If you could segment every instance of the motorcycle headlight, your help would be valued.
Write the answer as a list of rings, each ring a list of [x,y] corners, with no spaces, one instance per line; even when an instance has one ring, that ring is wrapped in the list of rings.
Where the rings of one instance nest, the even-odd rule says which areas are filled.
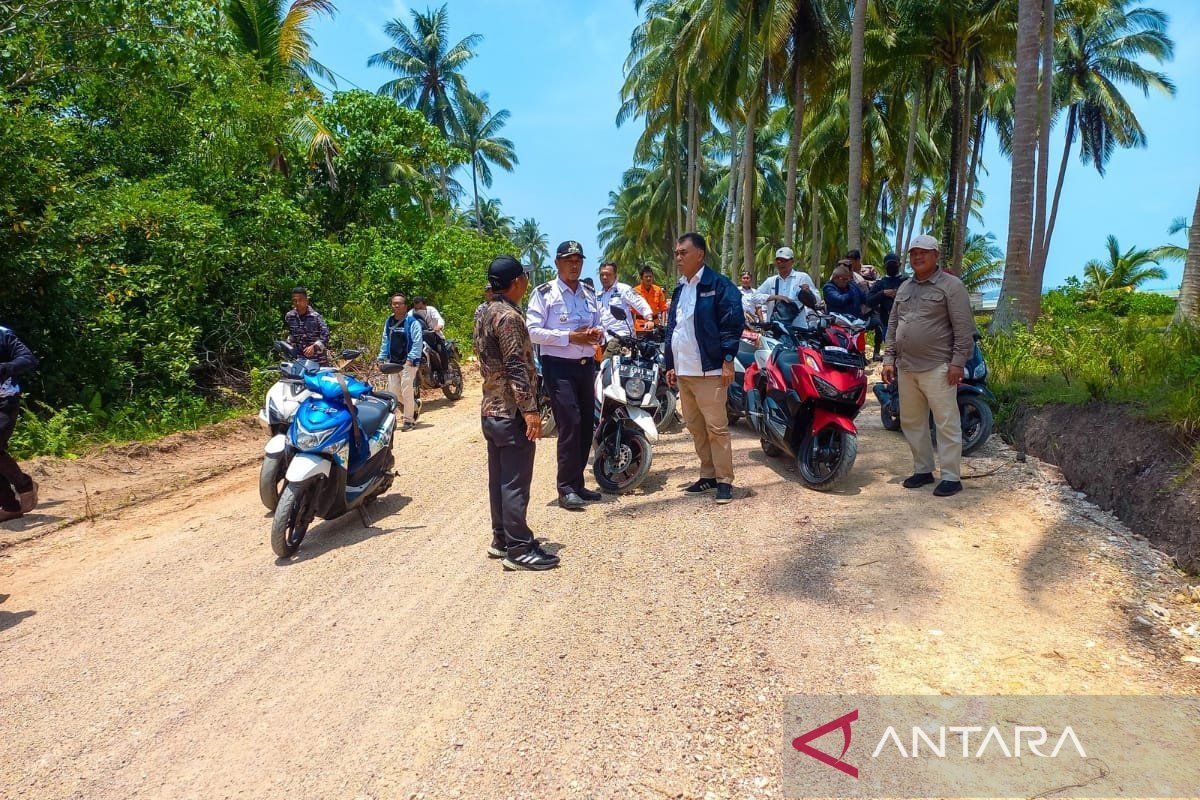
[[[302,428],[297,425],[293,425],[290,432],[290,438],[293,445],[298,450],[310,452],[322,450],[335,431],[333,428],[323,431],[310,431]]]
[[[986,364],[982,362],[976,366],[971,377],[974,380],[982,380],[987,377],[988,371]]]
[[[639,400],[645,395],[647,387],[646,382],[641,378],[636,377],[628,379],[625,383],[624,388],[627,396],[632,400]]]
[[[839,390],[829,382],[819,377],[814,375],[812,379],[819,394],[824,397],[829,398],[838,398],[840,394]]]

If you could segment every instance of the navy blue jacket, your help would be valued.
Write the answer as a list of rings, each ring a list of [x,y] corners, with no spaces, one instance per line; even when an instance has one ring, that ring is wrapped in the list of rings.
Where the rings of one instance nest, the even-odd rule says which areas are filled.
[[[722,369],[723,362],[736,356],[745,321],[740,290],[726,277],[705,264],[704,273],[697,287],[696,305],[693,319],[696,337],[699,344],[702,366],[705,371]],[[673,293],[668,319],[664,357],[666,370],[674,369],[674,357],[671,343],[676,323],[676,315],[682,284],[678,284]]]
[[[845,291],[840,290],[834,282],[828,281],[822,289],[828,312],[833,313],[839,313],[857,317],[863,317],[862,307],[866,302],[866,297],[860,288],[852,280]]]
[[[16,380],[18,375],[33,369],[39,364],[38,360],[12,330],[6,327],[0,326],[0,399],[19,396],[22,390]]]

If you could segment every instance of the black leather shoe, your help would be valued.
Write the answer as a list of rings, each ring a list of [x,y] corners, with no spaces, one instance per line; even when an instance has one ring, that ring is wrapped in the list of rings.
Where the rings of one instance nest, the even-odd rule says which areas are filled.
[[[582,497],[574,491],[565,495],[560,495],[558,503],[561,507],[568,510],[580,510],[585,508],[586,504]]]
[[[488,558],[504,558],[507,554],[506,540],[504,534],[493,534],[492,542],[487,551]]]
[[[595,502],[601,500],[603,496],[600,492],[590,490],[586,488],[581,488],[577,493],[584,501],[591,502]]]
[[[960,481],[954,481],[942,480],[933,491],[933,495],[939,497],[947,497],[956,494],[962,490],[962,485]]]
[[[691,495],[701,495],[718,488],[718,484],[715,479],[709,478],[702,478],[684,489],[684,492]]]
[[[902,486],[908,489],[914,489],[923,487],[934,483],[935,479],[932,473],[915,473],[903,481]]]
[[[732,502],[732,486],[728,483],[718,483],[716,493],[716,504],[727,504]]]
[[[509,548],[508,553],[502,562],[504,569],[512,571],[538,571],[547,570],[558,566],[560,560],[558,556],[547,553],[535,543],[530,545],[517,545]]]

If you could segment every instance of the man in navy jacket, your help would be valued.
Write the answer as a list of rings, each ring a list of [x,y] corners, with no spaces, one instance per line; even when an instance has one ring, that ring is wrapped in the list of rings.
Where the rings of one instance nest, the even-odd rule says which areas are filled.
[[[31,477],[21,471],[18,464],[8,453],[7,446],[14,429],[20,406],[21,388],[17,381],[18,376],[36,367],[39,361],[10,329],[0,326],[0,522],[16,519],[33,510],[37,503],[38,487]]]
[[[705,266],[707,251],[705,239],[693,231],[678,238],[674,255],[682,281],[676,286],[669,311],[665,355],[666,377],[670,386],[678,386],[683,417],[701,463],[700,479],[684,490],[689,494],[700,495],[715,490],[718,505],[732,501],[733,461],[726,406],[726,392],[734,377],[734,363],[744,322],[740,292],[728,278]]]

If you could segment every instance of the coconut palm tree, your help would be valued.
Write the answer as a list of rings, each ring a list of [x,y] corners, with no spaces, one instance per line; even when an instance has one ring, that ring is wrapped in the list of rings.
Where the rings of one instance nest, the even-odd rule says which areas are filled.
[[[1196,205],[1191,224],[1188,228],[1188,247],[1178,302],[1174,319],[1175,324],[1186,322],[1200,323],[1200,192],[1198,192]]]
[[[851,44],[850,86],[849,99],[849,170],[848,175],[847,246],[851,249],[861,249],[861,208],[863,141],[863,80],[867,0],[855,0]]]
[[[548,241],[547,236],[542,232],[536,220],[532,218],[524,218],[517,227],[513,236],[513,241],[519,250],[520,254],[529,266],[533,267],[536,276],[540,276],[543,266],[549,258]]]
[[[1178,261],[1185,261],[1188,247],[1170,243],[1155,248],[1154,253],[1159,260]],[[1182,232],[1185,242],[1189,240],[1191,227],[1186,217],[1180,216],[1173,220],[1167,231],[1172,236]]]
[[[304,89],[320,98],[313,82],[314,76],[335,86],[336,82],[331,72],[312,57],[311,51],[314,41],[307,25],[318,15],[334,15],[336,7],[332,0],[295,0],[285,7],[285,0],[225,0],[223,11],[235,35],[235,40],[241,49],[253,56],[259,65],[265,80],[273,84]],[[333,160],[339,150],[333,133],[307,108],[292,121],[290,134],[305,146],[310,160],[322,159],[331,184],[336,188],[337,178]],[[286,175],[290,172],[282,141],[278,140],[268,149],[271,168]]]
[[[1034,265],[1037,274],[1044,272],[1071,150],[1077,138],[1081,141],[1080,159],[1084,163],[1091,163],[1102,176],[1115,148],[1145,147],[1147,142],[1145,131],[1121,92],[1121,83],[1139,89],[1147,96],[1152,88],[1170,97],[1175,95],[1175,86],[1167,75],[1140,65],[1139,60],[1146,56],[1160,63],[1173,58],[1174,43],[1167,34],[1168,18],[1160,11],[1144,7],[1128,8],[1133,0],[1110,0],[1092,10],[1080,8],[1068,17],[1057,46],[1055,92],[1066,108],[1066,132],[1063,151],[1044,239]]]
[[[1094,299],[1099,299],[1103,293],[1116,290],[1130,291],[1135,290],[1145,282],[1151,280],[1166,280],[1167,272],[1158,265],[1154,250],[1132,247],[1122,253],[1116,236],[1109,235],[1106,242],[1107,254],[1107,261],[1092,259],[1084,265],[1085,287]]]
[[[405,105],[419,111],[444,135],[449,137],[458,105],[468,94],[463,68],[476,55],[473,49],[483,38],[478,34],[472,34],[450,45],[447,6],[424,12],[412,11],[412,28],[399,18],[388,21],[383,30],[394,42],[394,47],[369,57],[368,66],[386,68],[400,76],[379,87],[379,93],[393,97]]]
[[[499,199],[487,199],[480,202],[478,216],[473,210],[466,218],[467,223],[481,233],[490,236],[498,236],[511,239],[514,235],[513,219],[503,213]]]
[[[971,233],[966,237],[961,270],[959,276],[969,292],[980,292],[1000,286],[1004,269],[1004,255],[991,232],[985,234]]]
[[[488,107],[488,93],[476,96],[468,92],[460,98],[459,113],[454,125],[454,144],[467,153],[471,171],[476,220],[480,215],[479,182],[489,189],[493,182],[491,164],[510,172],[518,162],[513,142],[498,135],[510,117],[510,111],[503,109],[493,113]]]

